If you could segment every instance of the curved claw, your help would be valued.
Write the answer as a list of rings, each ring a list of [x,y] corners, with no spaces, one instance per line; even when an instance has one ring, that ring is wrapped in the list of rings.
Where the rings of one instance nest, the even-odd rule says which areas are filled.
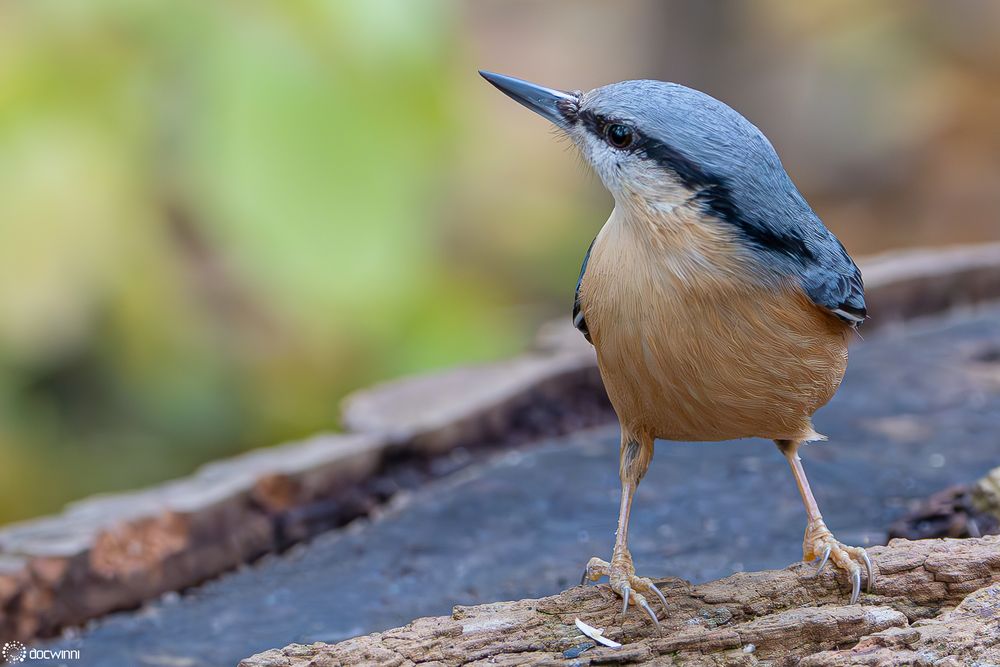
[[[629,599],[631,590],[628,584],[624,584],[622,595],[623,597],[623,602],[622,615],[624,616],[627,611],[629,603]]]
[[[637,595],[636,600],[638,603],[644,610],[651,619],[656,627],[658,635],[661,633],[660,625],[655,613],[645,599],[641,596]]]
[[[669,615],[669,610],[667,602],[665,597],[663,593],[655,585],[651,585],[652,590],[656,594],[660,601],[664,610],[664,613]]]
[[[825,549],[818,566],[813,576],[818,576],[822,571],[826,565],[828,561],[832,551],[832,547],[828,545]]]
[[[585,567],[585,568],[581,577],[580,584],[578,585],[582,586],[584,585],[588,578],[589,572],[589,568]]]
[[[852,592],[850,600],[850,604],[853,605],[857,603],[860,595],[861,579],[860,568],[856,568],[851,572],[852,588]]]
[[[874,575],[872,563],[865,549],[860,548],[860,552],[865,565],[867,574],[866,589],[866,593],[871,593],[873,589]]]

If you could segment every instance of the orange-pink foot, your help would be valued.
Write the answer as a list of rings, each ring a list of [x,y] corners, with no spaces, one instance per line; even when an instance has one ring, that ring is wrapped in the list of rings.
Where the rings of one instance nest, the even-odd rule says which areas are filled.
[[[807,528],[803,544],[803,560],[808,561],[818,561],[817,574],[831,561],[838,568],[848,572],[852,585],[850,604],[855,604],[859,600],[861,585],[861,565],[864,565],[866,572],[866,592],[872,592],[874,581],[874,573],[872,563],[865,549],[845,545],[835,539],[822,520],[811,523]]]
[[[653,622],[659,632],[660,627],[658,618],[647,600],[646,595],[653,595],[657,596],[665,612],[669,612],[666,598],[650,579],[636,576],[632,560],[629,553],[619,555],[615,554],[611,563],[597,557],[591,558],[588,563],[581,579],[581,585],[587,581],[597,581],[604,576],[608,576],[611,589],[623,599],[622,615],[626,613],[629,603],[632,602],[643,609]]]

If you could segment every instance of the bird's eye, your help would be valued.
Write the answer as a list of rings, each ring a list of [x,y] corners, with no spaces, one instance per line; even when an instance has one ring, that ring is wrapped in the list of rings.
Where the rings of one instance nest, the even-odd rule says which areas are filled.
[[[616,148],[623,149],[631,145],[634,139],[634,132],[629,126],[618,123],[614,123],[607,126],[605,130],[605,135],[609,143]]]

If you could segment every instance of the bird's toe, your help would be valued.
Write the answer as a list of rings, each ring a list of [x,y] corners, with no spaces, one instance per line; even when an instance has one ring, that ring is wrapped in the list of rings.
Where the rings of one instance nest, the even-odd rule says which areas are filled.
[[[612,568],[610,563],[598,557],[593,557],[588,562],[583,572],[581,579],[580,585],[584,585],[588,581],[597,581],[606,576],[610,578]]]
[[[651,579],[643,577],[637,577],[633,576],[631,580],[634,589],[655,595],[659,600],[665,614],[669,614],[669,606],[665,596],[662,592]]]
[[[665,614],[669,612],[669,606],[664,595],[651,579],[635,576],[630,557],[614,558],[611,563],[597,557],[591,558],[583,572],[581,586],[588,581],[597,581],[606,576],[609,580],[610,587],[622,600],[622,615],[626,613],[630,603],[642,609],[653,622],[659,633],[660,627],[658,618],[647,597],[654,594],[659,600]]]
[[[865,589],[868,594],[874,590],[875,570],[871,559],[865,549],[859,547],[847,546],[836,540],[827,528],[820,524],[807,531],[804,547],[804,554],[807,559],[813,558],[818,565],[814,576],[818,576],[828,562],[833,563],[834,567],[847,572],[851,585],[850,605],[857,603],[860,597],[863,565],[866,583]]]

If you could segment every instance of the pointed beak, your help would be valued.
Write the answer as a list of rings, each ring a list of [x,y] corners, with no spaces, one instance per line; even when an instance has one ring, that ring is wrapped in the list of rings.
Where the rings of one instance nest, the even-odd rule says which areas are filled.
[[[575,119],[579,104],[579,95],[548,88],[519,79],[486,71],[480,70],[480,75],[506,95],[529,109],[539,114],[560,127],[568,128]]]

